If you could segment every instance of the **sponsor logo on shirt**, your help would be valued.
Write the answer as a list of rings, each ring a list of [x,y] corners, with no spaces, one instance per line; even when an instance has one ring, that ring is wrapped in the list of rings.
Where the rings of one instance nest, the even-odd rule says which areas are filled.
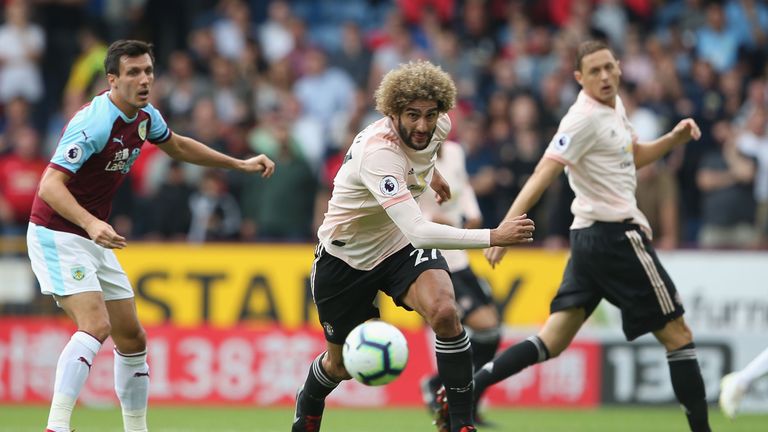
[[[123,148],[115,153],[112,160],[108,162],[104,169],[106,171],[111,172],[118,171],[123,174],[127,174],[130,170],[131,166],[134,164],[140,153],[140,149],[136,148],[130,150],[127,148]]]
[[[380,191],[383,195],[388,196],[393,196],[397,194],[399,190],[399,185],[396,179],[392,176],[385,176],[380,182]]]
[[[79,145],[75,144],[71,144],[64,150],[64,157],[66,161],[74,164],[78,162],[82,159],[83,151]]]

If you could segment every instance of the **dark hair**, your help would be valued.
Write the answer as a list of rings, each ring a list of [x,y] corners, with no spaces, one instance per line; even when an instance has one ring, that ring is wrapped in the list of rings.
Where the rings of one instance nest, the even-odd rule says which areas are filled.
[[[119,40],[114,42],[109,47],[104,62],[105,74],[119,75],[119,70],[120,60],[123,56],[134,57],[141,56],[148,53],[154,65],[154,55],[152,49],[152,44],[137,40]]]
[[[577,52],[575,64],[575,71],[581,71],[582,61],[585,56],[589,55],[598,51],[605,50],[610,50],[610,48],[605,42],[597,40],[591,40],[583,42],[579,46]]]

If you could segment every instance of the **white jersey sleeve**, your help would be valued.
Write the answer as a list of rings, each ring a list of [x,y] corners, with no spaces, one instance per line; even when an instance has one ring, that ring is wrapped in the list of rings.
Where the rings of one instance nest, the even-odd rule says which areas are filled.
[[[416,248],[460,249],[473,248],[486,248],[490,246],[490,229],[461,229],[428,221],[423,216],[416,201],[411,198],[398,204],[388,207],[386,211],[389,216],[406,236],[412,245]]]
[[[363,160],[360,166],[360,179],[364,186],[368,189],[379,204],[385,209],[396,203],[412,198],[407,186],[404,175],[408,170],[409,163],[403,153],[390,146],[380,146],[363,156]]]
[[[589,151],[594,141],[594,128],[592,124],[592,117],[579,110],[571,109],[562,120],[556,134],[549,144],[545,152],[546,156],[559,161],[567,166],[572,166],[579,162],[582,156]]]

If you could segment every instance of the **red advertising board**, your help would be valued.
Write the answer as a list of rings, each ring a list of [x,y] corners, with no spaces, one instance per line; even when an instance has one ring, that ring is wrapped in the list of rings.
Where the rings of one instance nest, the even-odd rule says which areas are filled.
[[[185,328],[159,326],[148,328],[151,382],[150,399],[154,404],[195,404],[292,405],[296,389],[305,379],[310,362],[326,346],[322,333],[316,330],[285,330],[279,327]],[[58,355],[74,329],[68,322],[54,319],[27,319],[1,318],[0,323],[0,403],[46,402],[50,398]],[[558,358],[539,366],[532,367],[492,388],[487,401],[493,405],[595,406],[600,402],[600,346],[596,343],[578,342]],[[401,377],[391,384],[380,387],[367,387],[355,382],[344,383],[329,397],[329,404],[348,406],[417,406],[422,404],[417,382],[434,369],[433,333],[429,329],[422,331],[405,331],[410,351],[408,366]],[[111,341],[107,341],[95,361],[80,400],[88,404],[115,404]]]

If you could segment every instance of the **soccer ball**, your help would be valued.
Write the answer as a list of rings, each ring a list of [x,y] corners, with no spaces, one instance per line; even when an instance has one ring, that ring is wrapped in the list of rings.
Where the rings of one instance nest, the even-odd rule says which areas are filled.
[[[399,376],[406,366],[408,355],[408,347],[404,335],[394,326],[382,321],[369,321],[359,325],[352,330],[346,338],[343,348],[343,363],[350,375],[358,381],[366,385],[375,386],[383,385],[391,382]]]

